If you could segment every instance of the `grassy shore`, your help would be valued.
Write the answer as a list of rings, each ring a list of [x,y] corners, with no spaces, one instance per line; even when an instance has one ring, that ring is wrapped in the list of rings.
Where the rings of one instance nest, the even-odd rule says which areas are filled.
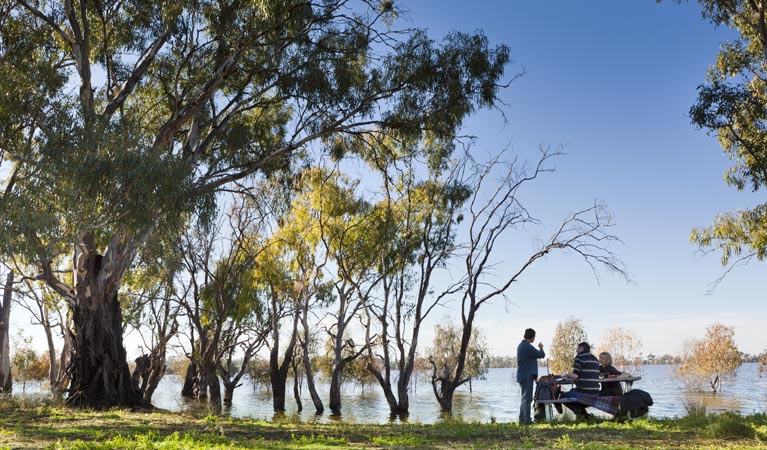
[[[135,412],[120,410],[94,412],[76,411],[46,405],[36,406],[6,404],[0,404],[0,449],[32,448],[39,449],[213,449],[361,449],[365,448],[488,449],[512,448],[605,449],[658,449],[665,448],[688,449],[767,449],[767,414],[744,416],[729,414],[715,416],[695,415],[677,419],[640,419],[628,422],[598,421],[587,423],[563,422],[519,427],[516,423],[466,423],[458,421],[445,421],[431,425],[413,423],[373,425],[335,423],[315,424],[288,420],[276,422],[161,412]]]

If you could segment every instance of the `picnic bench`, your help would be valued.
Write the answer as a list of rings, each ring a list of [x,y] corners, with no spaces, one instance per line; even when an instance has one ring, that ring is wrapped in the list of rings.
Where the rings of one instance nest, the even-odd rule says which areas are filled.
[[[553,414],[552,406],[559,404],[560,405],[572,402],[579,403],[585,406],[594,408],[612,415],[617,415],[619,412],[621,396],[593,396],[595,397],[564,398],[539,400],[535,399],[534,410],[538,412],[540,404],[545,413],[545,421],[552,420]],[[611,383],[620,382],[624,393],[630,390],[634,381],[641,380],[639,376],[621,376],[612,378],[601,378],[597,381],[601,383]],[[559,385],[571,385],[575,382],[571,379],[562,378],[556,380]]]

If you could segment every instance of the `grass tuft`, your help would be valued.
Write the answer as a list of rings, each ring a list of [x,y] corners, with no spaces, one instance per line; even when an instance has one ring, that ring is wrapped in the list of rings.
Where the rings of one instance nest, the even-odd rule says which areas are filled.
[[[418,436],[411,434],[403,434],[401,435],[377,436],[372,438],[371,442],[377,446],[394,447],[421,447],[434,445],[434,441]]]
[[[715,418],[713,422],[709,424],[706,430],[706,434],[710,437],[720,439],[741,439],[739,438],[753,439],[756,433],[754,429],[742,416],[731,413],[724,413]]]

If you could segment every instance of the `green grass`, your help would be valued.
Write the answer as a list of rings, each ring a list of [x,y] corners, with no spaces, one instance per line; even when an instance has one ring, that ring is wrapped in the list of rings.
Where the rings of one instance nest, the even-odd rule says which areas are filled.
[[[387,424],[305,423],[297,418],[286,418],[276,422],[209,415],[196,416],[184,413],[112,411],[83,411],[63,409],[54,405],[37,406],[0,403],[0,449],[41,449],[156,450],[323,449],[453,449],[533,449],[546,448],[591,450],[596,449],[620,450],[635,449],[767,449],[767,415],[761,414],[742,416],[736,414],[704,415],[692,414],[682,418],[668,419],[644,418],[625,422],[609,421],[579,422],[567,421],[519,427],[516,423],[485,423],[444,420],[434,424],[402,423]]]

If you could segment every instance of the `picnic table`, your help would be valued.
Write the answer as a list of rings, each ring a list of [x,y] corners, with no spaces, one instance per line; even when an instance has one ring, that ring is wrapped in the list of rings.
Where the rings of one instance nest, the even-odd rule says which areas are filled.
[[[563,404],[571,402],[581,403],[586,406],[592,407],[612,415],[618,415],[621,396],[595,396],[593,397],[563,398],[544,400],[535,400],[535,410],[538,411],[541,407],[545,412],[545,420],[550,420],[553,416],[552,406],[556,404]],[[600,378],[598,383],[621,383],[622,390],[624,393],[631,390],[634,381],[642,380],[640,376],[622,375],[621,376]],[[557,378],[556,383],[561,386],[572,386],[575,380],[568,378]]]

